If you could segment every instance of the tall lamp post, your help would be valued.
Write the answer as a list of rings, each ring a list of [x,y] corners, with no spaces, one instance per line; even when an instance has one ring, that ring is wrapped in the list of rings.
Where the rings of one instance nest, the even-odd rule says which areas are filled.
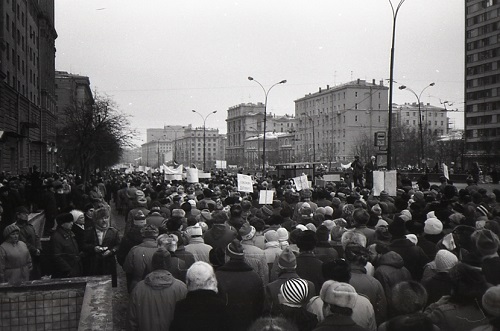
[[[391,150],[392,146],[392,111],[393,89],[394,63],[394,56],[395,36],[397,16],[399,10],[405,1],[406,0],[401,0],[395,9],[391,0],[389,0],[391,7],[393,16],[392,37],[391,52],[390,63],[389,96],[389,111],[387,139],[387,169],[391,171],[391,160],[392,154]]]
[[[419,161],[420,165],[425,164],[424,144],[423,137],[422,115],[421,114],[421,104],[420,99],[424,91],[428,88],[435,85],[434,81],[421,90],[422,91],[418,95],[414,90],[404,85],[402,85],[398,88],[401,90],[407,90],[414,94],[417,99],[418,105],[419,124],[420,138],[420,153],[421,157]]]
[[[315,153],[315,128],[314,119],[309,115],[305,113],[302,113],[302,115],[307,117],[312,123],[313,139],[313,162],[317,161],[316,160]],[[306,129],[306,136],[307,134],[307,127]]]
[[[204,117],[204,116],[195,110],[192,110],[192,112],[197,113],[203,120],[203,169],[205,172],[206,164],[206,119],[211,115],[217,113],[217,111],[216,110],[211,112]]]
[[[263,126],[263,152],[262,156],[263,170],[263,177],[266,177],[266,133],[267,113],[267,107],[268,95],[270,91],[273,87],[277,85],[286,83],[287,81],[288,80],[283,80],[279,82],[272,85],[267,91],[261,83],[253,78],[254,77],[249,76],[247,80],[254,81],[259,85],[260,85],[265,95],[264,111]]]

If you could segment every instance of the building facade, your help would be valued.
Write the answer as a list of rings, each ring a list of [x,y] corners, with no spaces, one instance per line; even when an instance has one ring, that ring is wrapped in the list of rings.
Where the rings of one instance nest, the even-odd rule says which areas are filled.
[[[469,168],[471,163],[476,161],[485,166],[500,165],[500,39],[499,35],[500,25],[500,2],[496,0],[466,0],[465,5],[466,19],[465,26],[466,31],[465,44],[465,158],[466,168]]]
[[[198,127],[193,127],[189,124],[184,130],[182,136],[175,141],[174,146],[174,152],[177,163],[181,163],[187,166],[195,165],[198,169],[202,169],[207,171],[215,168],[217,160],[225,160],[225,153],[226,139],[225,135],[219,133],[218,129]]]
[[[159,168],[159,166],[165,163],[169,162],[173,160],[173,141],[169,140],[165,140],[160,138],[160,139],[150,141],[146,143],[141,145],[141,155],[142,159],[140,164],[148,167]]]
[[[27,173],[32,166],[36,166],[42,171],[53,171],[55,167],[53,150],[46,146],[55,146],[56,130],[56,101],[54,76],[55,68],[55,40],[57,36],[54,24],[54,0],[25,1],[17,0],[2,0],[0,6],[0,171],[16,174]]]
[[[445,108],[433,106],[428,103],[427,104],[421,103],[420,106],[420,110],[422,127],[424,132],[424,136],[429,135],[433,135],[440,136],[447,135],[450,129],[450,121],[447,115],[447,111]],[[419,129],[419,105],[415,102],[413,103],[405,103],[401,105],[393,104],[393,112],[394,126],[407,126]]]
[[[296,123],[294,151],[295,162],[329,162],[346,161],[350,162],[359,151],[361,146],[373,146],[375,132],[387,130],[388,112],[388,87],[384,86],[382,81],[377,85],[374,79],[371,83],[359,79],[345,84],[332,87],[328,86],[324,89],[320,88],[317,93],[310,93],[299,99],[295,100],[295,113]]]

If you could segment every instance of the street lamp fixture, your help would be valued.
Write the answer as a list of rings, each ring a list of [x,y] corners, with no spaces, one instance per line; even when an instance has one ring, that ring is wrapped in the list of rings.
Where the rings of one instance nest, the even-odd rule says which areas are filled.
[[[206,119],[211,115],[217,113],[217,111],[216,110],[211,112],[204,117],[204,116],[195,110],[192,110],[193,113],[197,113],[203,120],[203,171],[205,171],[206,165]]]
[[[263,127],[263,150],[262,156],[263,170],[263,176],[265,179],[266,175],[266,133],[267,113],[267,109],[268,95],[270,91],[273,87],[277,85],[286,83],[287,81],[288,80],[283,80],[279,82],[274,84],[266,90],[262,84],[258,81],[253,78],[254,77],[249,76],[247,80],[254,81],[261,87],[264,92],[265,96],[264,110]]]
[[[305,113],[300,114],[304,116],[305,116],[312,122],[313,138],[313,162],[317,161],[316,160],[315,145],[315,128],[314,119],[309,115]],[[306,129],[307,131],[307,127],[306,125]],[[306,130],[306,134],[307,136],[307,132]]]
[[[398,88],[401,90],[407,90],[414,94],[417,99],[418,105],[419,124],[420,138],[420,146],[421,160],[419,160],[419,164],[421,161],[421,167],[423,164],[425,168],[425,164],[424,144],[423,139],[423,127],[422,123],[421,106],[420,98],[421,98],[423,92],[428,88],[435,85],[434,81],[421,90],[422,91],[418,95],[414,90],[404,85],[402,85]]]
[[[392,150],[391,152],[392,144],[392,113],[393,87],[394,79],[393,81],[394,73],[394,53],[396,30],[396,25],[397,17],[399,10],[405,1],[406,0],[400,0],[398,4],[395,9],[391,0],[389,0],[391,7],[393,16],[392,35],[392,39],[390,61],[390,67],[389,90],[389,102],[388,121],[387,144],[387,169],[391,171],[391,164]]]

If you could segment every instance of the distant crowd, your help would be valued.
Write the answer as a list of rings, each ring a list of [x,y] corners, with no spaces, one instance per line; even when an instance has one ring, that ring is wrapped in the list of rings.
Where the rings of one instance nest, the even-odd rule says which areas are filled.
[[[117,267],[125,271],[129,298],[127,325],[130,330],[450,330],[500,330],[500,190],[487,191],[472,178],[464,189],[458,189],[442,175],[440,184],[431,184],[424,174],[416,183],[400,174],[395,197],[383,190],[378,197],[373,195],[370,170],[363,164],[351,180],[298,190],[291,179],[271,177],[255,179],[253,193],[238,192],[237,176],[220,171],[203,183],[164,180],[161,174],[105,172],[84,181],[78,175],[66,173],[43,175],[34,170],[29,176],[0,178],[0,231],[3,241],[0,247],[0,282],[15,286],[31,280],[101,275],[111,275],[112,286],[117,286]],[[29,220],[31,214],[44,210],[45,224],[41,239]],[[272,190],[275,195],[271,204],[259,204],[260,190]]]

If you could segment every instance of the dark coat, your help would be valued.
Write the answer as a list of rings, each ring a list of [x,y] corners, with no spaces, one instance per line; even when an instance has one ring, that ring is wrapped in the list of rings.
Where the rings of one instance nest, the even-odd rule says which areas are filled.
[[[413,279],[410,273],[404,266],[404,261],[400,255],[393,251],[389,251],[381,256],[379,260],[379,265],[375,271],[374,276],[381,284],[384,290],[387,300],[390,300],[391,296],[392,290],[397,283],[404,281],[409,281]]]
[[[297,257],[297,264],[296,271],[299,277],[310,281],[314,284],[316,291],[316,295],[319,295],[319,292],[324,281],[322,274],[322,266],[323,262],[316,257],[313,253],[305,252],[301,252]]]
[[[61,227],[58,227],[51,237],[51,244],[53,260],[53,278],[76,277],[82,276],[82,268],[79,248],[72,232],[68,231]]]
[[[360,326],[355,323],[350,316],[342,316],[337,314],[335,315],[331,315],[326,317],[324,321],[319,324],[317,328],[314,329],[314,331],[366,331],[368,330]]]
[[[93,226],[85,230],[83,251],[84,251],[89,262],[89,271],[85,274],[92,275],[111,275],[113,284],[116,285],[117,278],[116,263],[115,255],[120,245],[121,238],[118,230],[112,227],[108,228],[105,234],[101,245],[99,245],[96,229]],[[101,253],[96,253],[94,249],[97,246],[106,247],[113,253],[105,258]]]
[[[204,242],[214,248],[218,247],[224,249],[231,241],[237,237],[236,230],[232,227],[226,224],[214,224],[211,229],[206,231],[203,236]]]
[[[230,330],[237,331],[246,331],[253,322],[261,315],[263,308],[263,300],[264,294],[263,287],[263,283],[260,277],[247,263],[242,260],[232,259],[215,271],[220,295],[225,299],[227,308],[226,313],[227,326]]]
[[[337,259],[339,255],[336,249],[328,242],[318,242],[315,248],[314,249],[314,253],[316,257],[324,263],[325,262]]]
[[[427,280],[422,282],[422,284],[425,288],[427,292],[428,296],[427,305],[431,304],[438,301],[442,296],[449,295],[451,294],[452,284],[451,280],[447,272],[441,272],[434,274],[431,278]]]
[[[177,302],[175,309],[174,318],[170,327],[170,331],[189,331],[193,330],[202,331],[221,331],[228,330],[225,317],[226,305],[225,300],[212,290],[195,290],[188,293],[185,299]]]
[[[412,242],[405,238],[398,238],[392,240],[388,247],[390,251],[394,251],[397,253],[403,258],[405,266],[411,274],[414,280],[419,281],[422,277],[424,267],[430,260],[428,257],[420,247],[413,244]]]
[[[317,316],[313,313],[309,312],[305,307],[292,307],[284,305],[280,305],[281,307],[280,312],[281,310],[280,316],[281,316],[290,321],[297,326],[299,331],[310,331],[314,329],[318,324],[318,320]]]
[[[121,242],[118,250],[116,254],[116,258],[119,264],[123,266],[127,255],[132,248],[133,247],[142,243],[143,238],[140,231],[141,227],[133,225],[130,230],[130,231],[125,234]]]
[[[482,265],[482,271],[485,277],[487,282],[495,286],[500,284],[500,256],[495,256],[497,257],[486,258],[483,260]]]

